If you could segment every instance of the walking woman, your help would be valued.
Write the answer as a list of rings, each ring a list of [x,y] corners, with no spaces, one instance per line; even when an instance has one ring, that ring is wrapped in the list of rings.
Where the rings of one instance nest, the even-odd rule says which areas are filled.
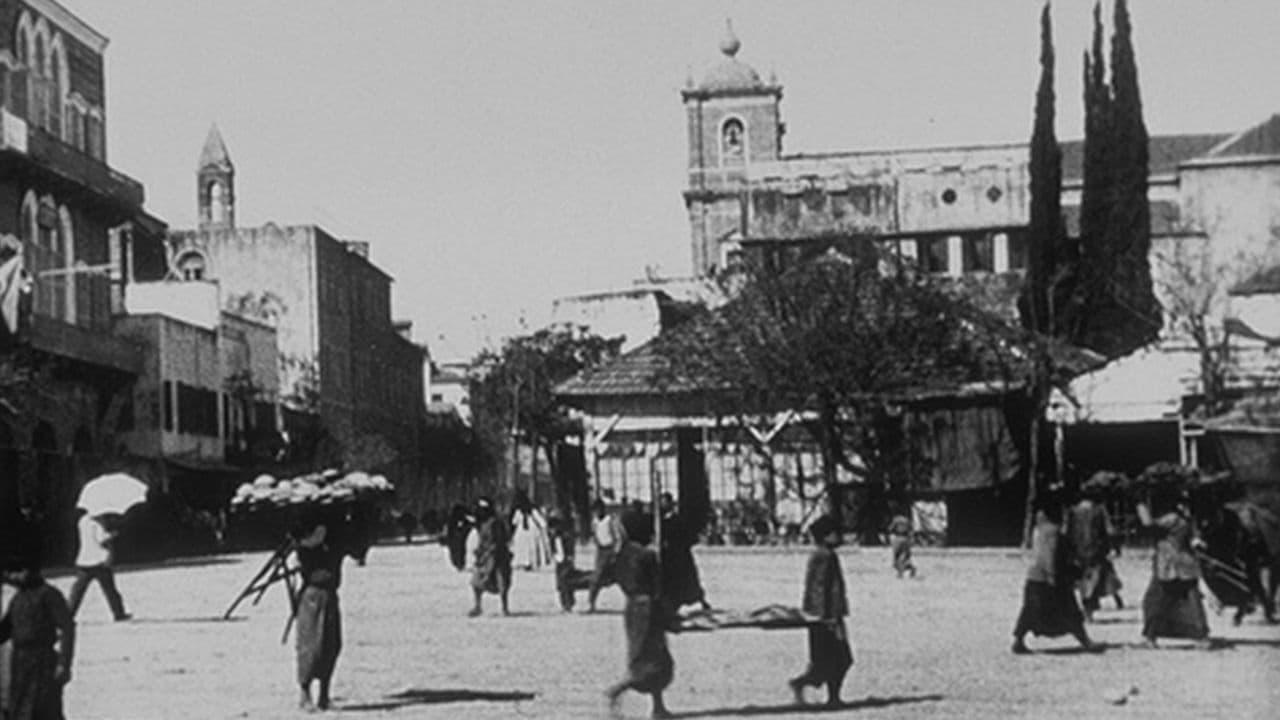
[[[1031,556],[1024,585],[1023,602],[1014,630],[1013,654],[1026,654],[1030,652],[1025,643],[1025,636],[1029,633],[1046,637],[1073,636],[1085,650],[1098,651],[1103,647],[1092,643],[1085,630],[1083,613],[1076,599],[1069,544],[1062,532],[1061,525],[1062,508],[1060,499],[1050,493],[1039,500],[1035,526],[1033,530]]]
[[[1156,647],[1159,637],[1191,639],[1203,650],[1209,647],[1209,631],[1202,598],[1198,585],[1200,574],[1199,565],[1193,549],[1194,531],[1186,501],[1180,497],[1176,499],[1164,498],[1164,502],[1153,502],[1151,508],[1145,503],[1137,503],[1137,513],[1141,524],[1156,537],[1151,581],[1143,597],[1143,637],[1147,647]]]
[[[468,616],[475,617],[482,613],[482,595],[487,592],[499,594],[503,615],[509,615],[508,598],[512,573],[512,555],[509,547],[510,533],[506,521],[496,513],[492,500],[486,496],[477,500],[474,513],[476,542],[474,553],[474,562],[471,581],[474,597],[474,605]]]
[[[651,517],[645,514],[628,511],[621,519],[627,537],[616,557],[616,578],[625,595],[624,625],[627,645],[627,674],[605,692],[615,715],[622,692],[630,690],[652,695],[652,718],[671,717],[663,699],[663,692],[673,678],[674,662],[667,645],[665,607],[659,595],[659,572],[657,551],[650,546],[653,534]]]
[[[341,567],[344,551],[336,530],[319,518],[313,517],[301,523],[294,533],[294,552],[299,564],[302,585],[296,609],[296,643],[297,677],[300,688],[299,706],[304,710],[327,709],[331,704],[330,683],[342,645],[341,616],[337,590],[341,582]],[[317,697],[313,703],[310,689],[313,681],[318,683]]]

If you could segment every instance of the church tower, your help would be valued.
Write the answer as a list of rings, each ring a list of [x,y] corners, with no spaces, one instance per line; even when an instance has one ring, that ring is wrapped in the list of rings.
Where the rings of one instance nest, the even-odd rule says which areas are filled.
[[[197,194],[199,217],[200,230],[221,229],[231,229],[235,228],[234,199],[234,167],[216,124],[211,127],[200,155],[197,173]]]
[[[772,78],[766,84],[753,68],[736,58],[741,46],[730,22],[718,47],[725,58],[707,70],[700,83],[691,77],[681,95],[686,108],[688,131],[688,186],[684,193],[691,226],[694,275],[710,276],[725,268],[737,251],[738,243],[747,233],[748,207],[746,191],[752,167],[775,162],[780,159],[784,127],[780,117],[781,86]]]

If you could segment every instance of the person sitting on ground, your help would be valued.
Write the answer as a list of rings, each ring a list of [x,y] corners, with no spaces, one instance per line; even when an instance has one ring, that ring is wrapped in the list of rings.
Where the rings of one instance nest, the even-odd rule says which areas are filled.
[[[62,719],[63,715],[63,688],[71,679],[75,642],[75,625],[71,611],[62,593],[44,581],[34,553],[24,553],[4,560],[4,581],[18,589],[0,621],[0,644],[11,642],[12,648],[8,663],[8,713],[4,717],[19,720]]]
[[[841,543],[841,534],[838,522],[829,515],[822,515],[809,526],[815,547],[807,563],[802,604],[802,611],[819,619],[819,623],[808,626],[809,665],[802,674],[788,681],[798,705],[804,703],[804,687],[825,685],[827,689],[827,704],[834,707],[841,704],[841,688],[853,659],[843,618],[849,614],[845,581],[836,549]]]
[[[1012,651],[1017,655],[1031,652],[1025,643],[1025,636],[1029,633],[1046,637],[1057,637],[1070,634],[1087,650],[1098,651],[1103,646],[1094,644],[1085,630],[1084,617],[1075,595],[1074,584],[1076,579],[1071,561],[1069,542],[1064,536],[1061,527],[1062,508],[1060,498],[1050,493],[1039,498],[1029,563],[1024,586],[1023,603],[1013,631],[1014,640]]]

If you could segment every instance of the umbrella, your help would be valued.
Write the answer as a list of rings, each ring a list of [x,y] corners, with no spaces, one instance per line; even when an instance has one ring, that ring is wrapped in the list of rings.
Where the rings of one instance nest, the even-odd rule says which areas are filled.
[[[149,487],[139,479],[124,473],[110,473],[92,479],[83,487],[76,506],[83,509],[91,516],[112,513],[124,514],[129,508],[144,501]]]

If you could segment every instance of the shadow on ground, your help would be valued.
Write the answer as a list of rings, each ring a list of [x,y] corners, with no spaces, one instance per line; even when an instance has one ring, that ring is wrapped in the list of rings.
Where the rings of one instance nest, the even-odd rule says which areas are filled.
[[[344,704],[335,708],[344,711],[388,711],[410,706],[465,702],[514,702],[532,700],[537,696],[533,693],[518,691],[491,691],[460,689],[447,689],[435,690],[412,689],[385,696],[381,701],[362,703]]]
[[[178,623],[211,623],[240,622],[249,619],[244,616],[233,616],[228,618],[221,616],[190,616],[188,617],[134,617],[129,622],[135,624],[155,624]]]
[[[822,704],[800,705],[793,703],[763,706],[754,705],[697,711],[688,711],[673,713],[672,718],[733,717],[746,717],[802,713],[811,714],[844,712],[926,702],[936,702],[943,699],[942,694],[926,694],[928,695],[879,697],[871,696],[862,699],[849,701],[833,706]]]

